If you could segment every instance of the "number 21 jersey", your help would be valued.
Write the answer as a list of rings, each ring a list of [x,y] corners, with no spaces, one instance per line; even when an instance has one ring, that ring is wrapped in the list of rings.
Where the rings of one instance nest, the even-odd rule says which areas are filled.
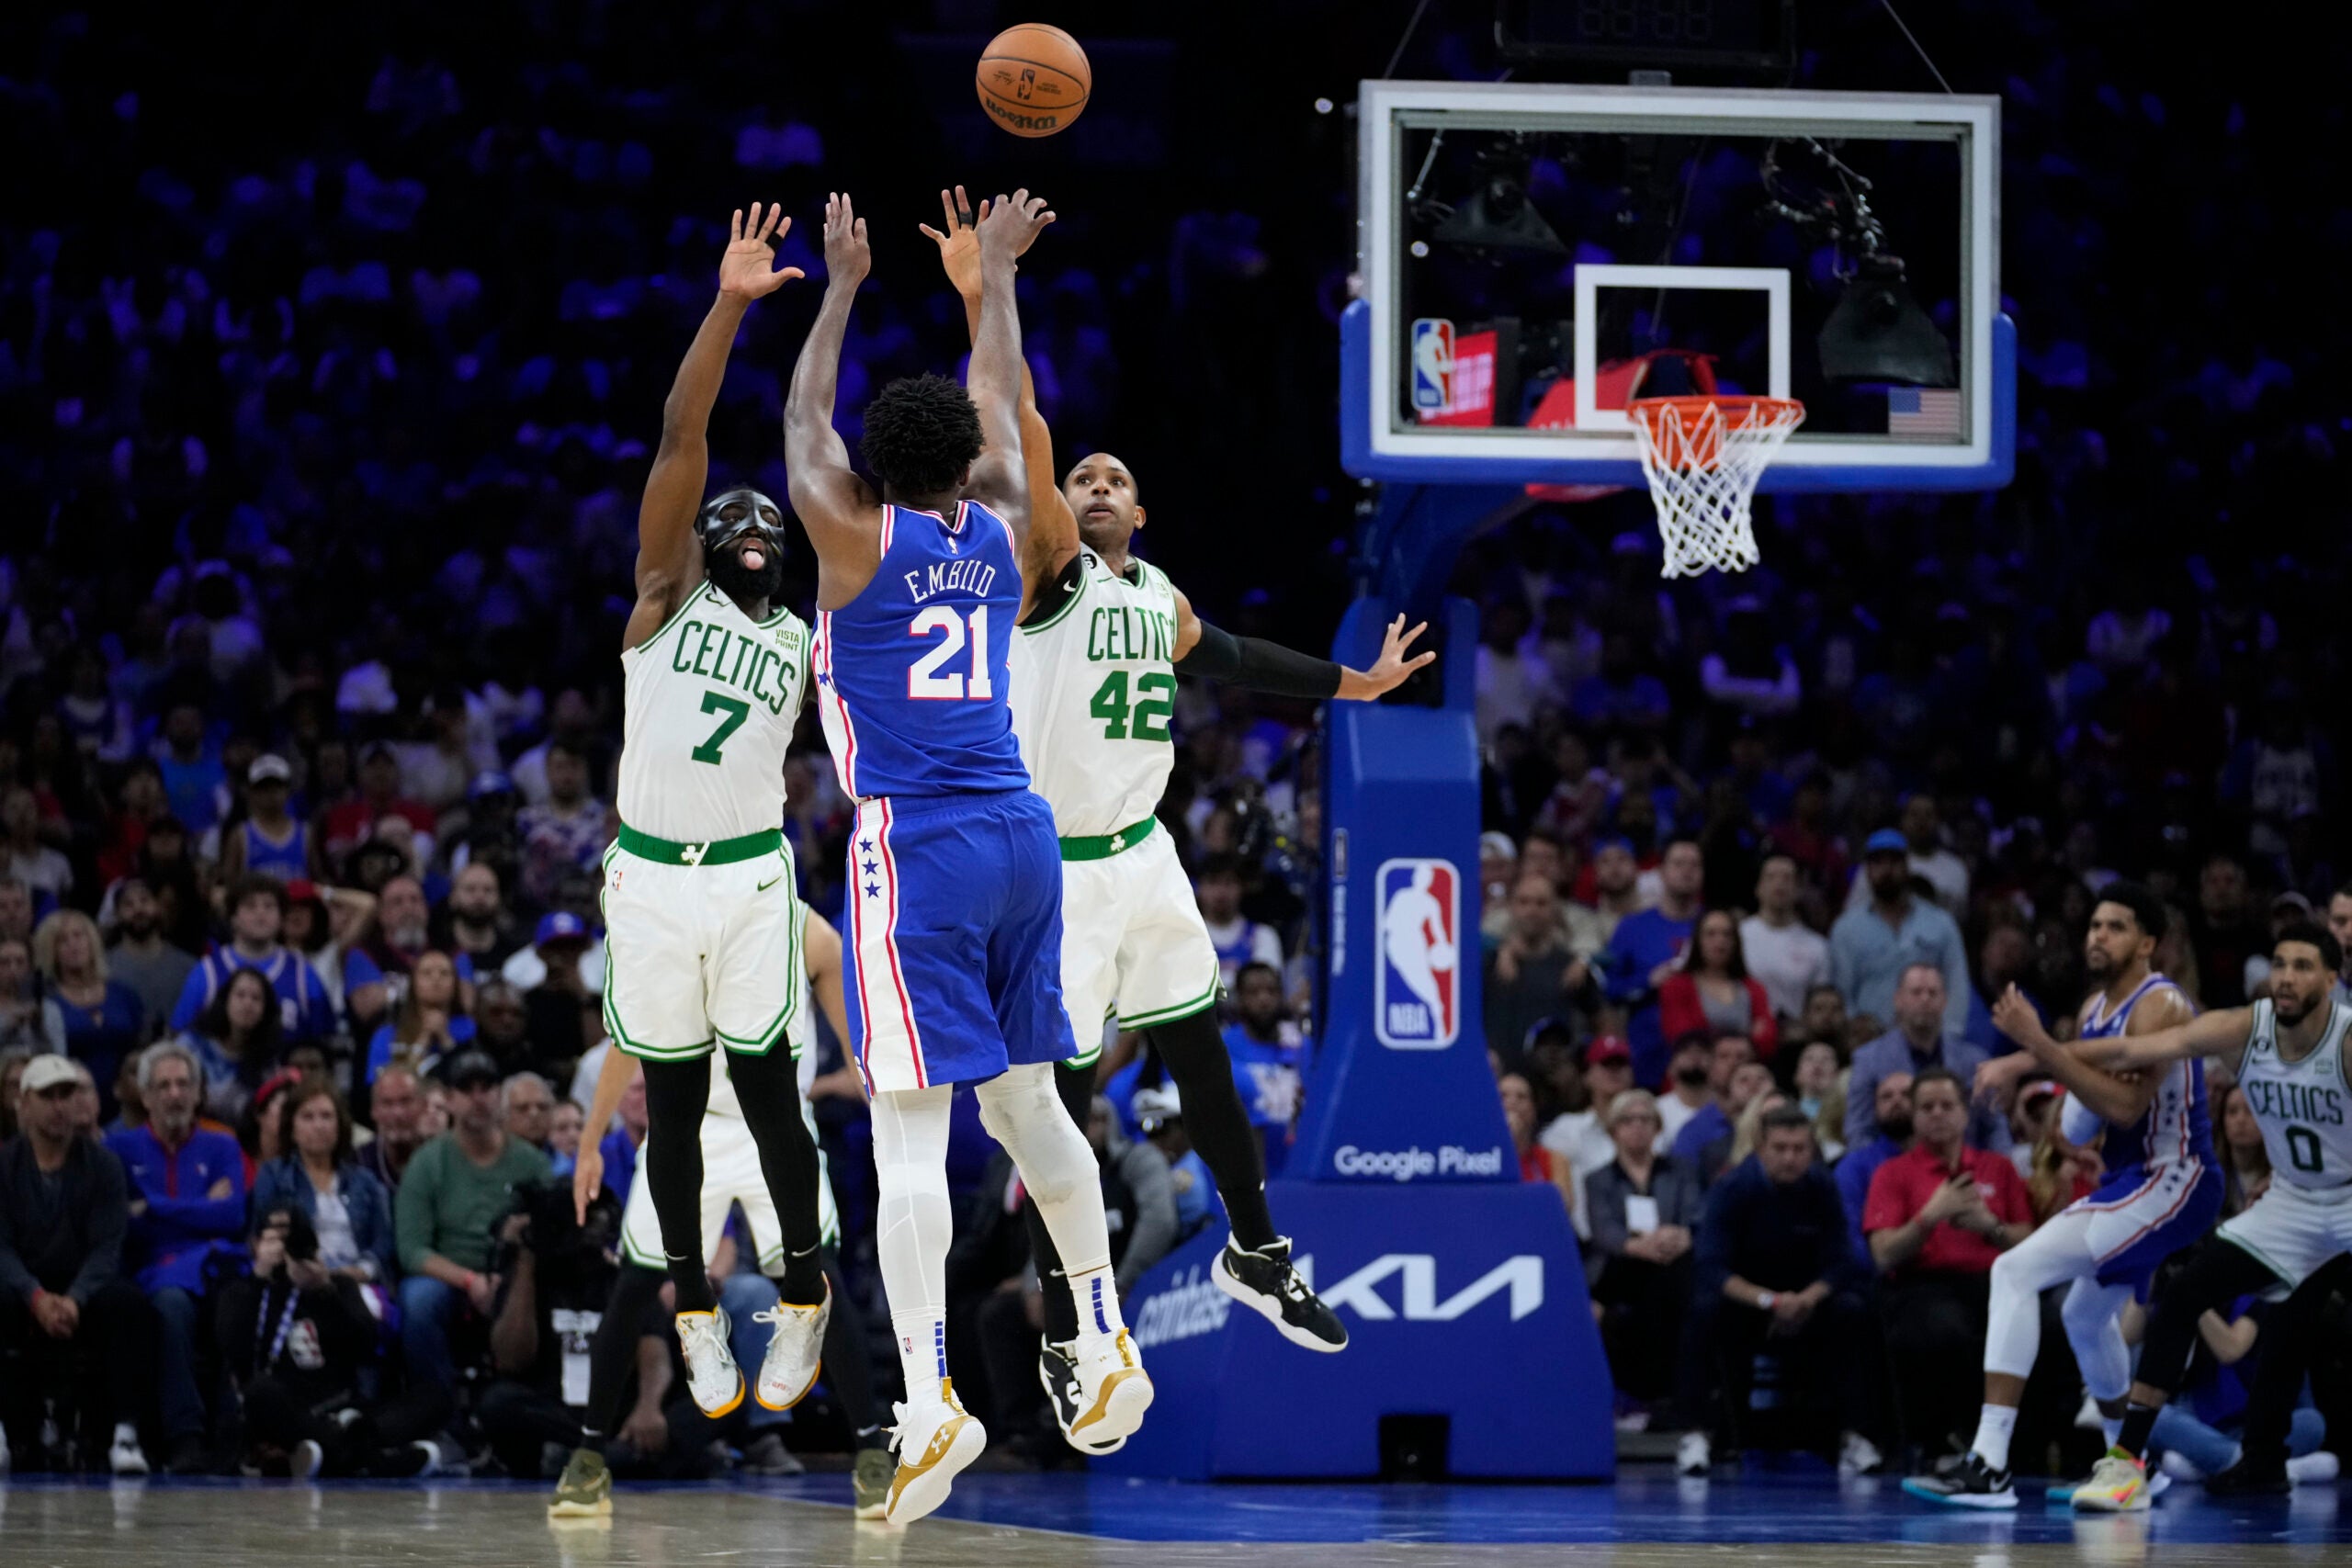
[[[1059,578],[1039,589],[1046,602],[1021,629],[1012,658],[1014,725],[1036,790],[1052,807],[1058,835],[1101,838],[1152,817],[1166,789],[1174,757],[1169,725],[1177,689],[1173,667],[1177,621],[1175,593],[1164,573],[1138,558],[1130,560],[1130,576],[1120,576],[1090,549],[1082,548]]]
[[[1007,658],[1023,591],[1011,525],[987,507],[967,500],[952,517],[890,505],[882,508],[879,564],[873,579],[847,605],[819,612],[813,657],[820,715],[842,788],[854,799],[1024,790],[1030,783],[1011,725]]]

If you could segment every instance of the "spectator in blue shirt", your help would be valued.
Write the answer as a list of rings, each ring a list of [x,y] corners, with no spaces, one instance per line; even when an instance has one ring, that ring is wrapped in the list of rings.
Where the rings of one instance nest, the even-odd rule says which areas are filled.
[[[172,814],[187,827],[191,835],[199,836],[220,818],[227,778],[219,748],[208,735],[204,707],[193,702],[179,702],[170,708],[153,753]]]
[[[1871,1257],[1862,1224],[1871,1181],[1879,1168],[1908,1147],[1912,1134],[1910,1091],[1914,1075],[1906,1068],[1899,1068],[1877,1078],[1872,1098],[1872,1115],[1876,1136],[1867,1143],[1850,1145],[1833,1171],[1858,1259],[1869,1260]]]
[[[1892,1017],[1895,987],[1905,970],[1916,964],[1930,964],[1943,975],[1945,991],[1944,1032],[1957,1039],[1966,1032],[1970,978],[1963,940],[1952,917],[1914,887],[1907,841],[1900,831],[1883,828],[1866,840],[1864,873],[1871,889],[1868,904],[1845,911],[1833,925],[1830,935],[1831,978],[1843,995],[1849,1015],[1868,1015],[1883,1021]]]
[[[267,876],[248,876],[232,887],[229,902],[231,942],[212,950],[190,971],[170,1021],[174,1032],[188,1030],[211,1004],[229,974],[239,969],[255,969],[268,981],[280,1004],[282,1035],[288,1043],[322,1041],[334,1034],[336,1020],[324,983],[307,960],[280,942],[288,904],[285,886]]]
[[[1744,1035],[1722,1034],[1713,1041],[1711,1052],[1710,1077],[1714,1098],[1701,1109],[1679,1130],[1669,1153],[1693,1170],[1705,1171],[1704,1155],[1711,1144],[1732,1135],[1740,1115],[1753,1100],[1775,1086],[1770,1070],[1756,1060],[1752,1044]]]
[[[1238,1019],[1223,1032],[1234,1078],[1251,1124],[1263,1132],[1269,1175],[1279,1171],[1298,1103],[1303,1043],[1290,1021],[1280,972],[1271,965],[1253,962],[1238,970],[1236,991]]]
[[[162,1317],[158,1394],[171,1473],[198,1473],[207,1468],[207,1416],[196,1373],[209,1262],[216,1254],[241,1264],[246,1216],[245,1167],[243,1151],[232,1133],[197,1119],[204,1090],[203,1073],[194,1055],[175,1041],[149,1047],[140,1059],[138,1080],[148,1122],[110,1134],[106,1145],[124,1166],[131,1196],[129,1266]]]
[[[1660,893],[1657,904],[1621,919],[1602,957],[1607,998],[1628,1011],[1627,1039],[1634,1055],[1635,1083],[1655,1089],[1663,1083],[1668,1057],[1658,1020],[1657,988],[1679,964],[1700,910],[1705,872],[1701,849],[1694,840],[1678,839],[1668,843],[1658,867]]]
[[[1856,1051],[1849,1078],[1846,1141],[1849,1148],[1859,1147],[1871,1137],[1876,1112],[1875,1086],[1880,1079],[1897,1071],[1916,1074],[1934,1066],[1948,1069],[1965,1084],[1973,1082],[1976,1069],[1987,1059],[1985,1052],[1946,1031],[1947,1009],[1943,976],[1932,963],[1917,962],[1905,967],[1893,1001],[1894,1028]],[[2006,1153],[2012,1145],[2006,1120],[1988,1104],[1972,1103],[1966,1142],[1973,1148]]]

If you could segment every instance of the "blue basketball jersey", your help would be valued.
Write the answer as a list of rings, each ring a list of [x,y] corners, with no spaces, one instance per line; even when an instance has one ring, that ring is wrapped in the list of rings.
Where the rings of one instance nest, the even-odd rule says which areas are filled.
[[[1012,726],[1008,657],[1023,596],[1021,570],[1011,525],[983,505],[963,501],[951,520],[928,512],[884,506],[877,573],[850,604],[819,613],[812,660],[824,728],[843,792],[857,799],[1023,790],[1030,784]]]
[[[2195,1160],[2209,1164],[2215,1161],[2202,1059],[2194,1057],[2167,1066],[2148,1111],[2131,1126],[2109,1126],[2102,1150],[2104,1162],[2111,1171],[2133,1165],[2160,1167]],[[2177,991],[2177,987],[2163,976],[2152,974],[2120,1004],[2109,1011],[2104,995],[2095,1000],[2080,1029],[2083,1039],[2122,1036],[2135,1007],[2157,990]]]

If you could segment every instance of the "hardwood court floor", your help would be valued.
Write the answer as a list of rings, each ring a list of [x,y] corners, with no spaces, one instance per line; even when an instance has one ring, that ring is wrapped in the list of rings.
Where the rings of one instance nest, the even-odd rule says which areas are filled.
[[[2352,1514],[2339,1517],[2333,1487],[2278,1505],[2219,1506],[2184,1487],[2143,1517],[2079,1520],[2034,1504],[2007,1517],[1936,1511],[1903,1497],[1890,1482],[1840,1482],[1818,1472],[1694,1483],[1634,1470],[1613,1486],[1192,1486],[1062,1475],[967,1475],[944,1514],[903,1531],[852,1519],[845,1476],[621,1491],[608,1526],[549,1526],[542,1489],[506,1483],[294,1484],[282,1482],[0,1482],[0,1562],[17,1568],[410,1568],[424,1564],[561,1568],[797,1568],[817,1563],[912,1568],[1280,1568],[1323,1562],[1418,1568],[1557,1562],[1581,1568],[1858,1568],[1873,1564],[2011,1568],[2136,1564],[2244,1568],[2352,1562]]]

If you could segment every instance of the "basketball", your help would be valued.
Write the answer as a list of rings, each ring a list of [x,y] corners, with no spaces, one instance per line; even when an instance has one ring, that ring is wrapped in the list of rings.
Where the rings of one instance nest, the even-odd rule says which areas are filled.
[[[1051,135],[1069,126],[1083,110],[1091,94],[1091,68],[1079,42],[1069,32],[1046,24],[1018,24],[1001,32],[986,48],[976,70],[976,88],[980,102],[995,124],[1019,137],[1036,138]]]

